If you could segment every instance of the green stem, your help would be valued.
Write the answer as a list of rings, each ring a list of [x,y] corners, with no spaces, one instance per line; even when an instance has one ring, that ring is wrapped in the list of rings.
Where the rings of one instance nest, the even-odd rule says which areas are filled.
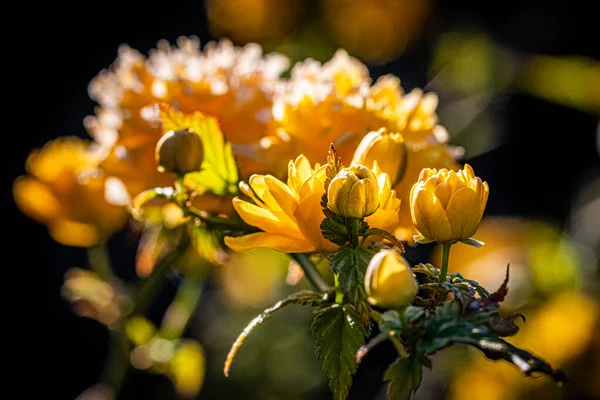
[[[334,274],[335,286],[336,293],[335,296],[335,303],[341,305],[343,302],[344,295],[343,294],[339,287],[339,274]]]
[[[130,314],[144,313],[148,305],[155,296],[162,285],[165,277],[171,269],[175,260],[186,249],[189,244],[189,239],[186,235],[175,248],[170,251],[157,262],[149,278],[146,279],[142,284],[136,294],[133,301],[133,309]]]
[[[113,275],[112,270],[110,259],[108,254],[108,250],[105,242],[101,242],[87,249],[88,261],[93,271],[101,278],[105,280],[109,279]]]
[[[171,340],[177,339],[181,337],[188,325],[200,299],[202,292],[203,284],[203,280],[193,277],[185,277],[178,289],[175,299],[169,306],[163,318],[161,326],[161,337]]]
[[[355,218],[349,218],[348,217],[347,222],[349,224],[350,238],[352,246],[357,247],[359,246],[359,236],[360,220]]]
[[[212,225],[216,227],[226,228],[230,230],[234,230],[248,232],[258,232],[258,229],[245,223],[241,221],[211,215],[207,213],[204,213],[199,210],[195,208],[190,206],[183,207],[183,210],[185,215],[193,217],[199,219],[207,224]]]
[[[175,184],[176,195],[176,199],[178,204],[182,209],[185,208],[186,197],[187,193],[184,181],[185,175],[181,174],[177,176],[177,178]]]
[[[442,264],[440,276],[440,282],[444,283],[445,281],[446,283],[446,279],[448,268],[448,264],[451,245],[452,244],[443,244]]]
[[[103,372],[103,377],[102,381],[106,383],[112,390],[114,399],[118,398],[129,364],[130,345],[127,339],[122,326],[120,326],[110,332],[109,354]]]
[[[323,279],[317,269],[309,259],[307,255],[303,253],[293,253],[289,255],[300,265],[304,272],[305,277],[318,292],[322,293],[326,293],[332,290]]]

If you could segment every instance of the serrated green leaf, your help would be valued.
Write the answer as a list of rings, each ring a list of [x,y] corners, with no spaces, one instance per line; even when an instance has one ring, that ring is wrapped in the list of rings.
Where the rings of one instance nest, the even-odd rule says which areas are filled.
[[[323,299],[323,295],[310,291],[303,291],[290,295],[276,303],[275,305],[265,310],[250,322],[238,337],[232,346],[227,356],[224,367],[224,375],[228,377],[231,364],[240,347],[248,336],[255,328],[263,323],[272,315],[277,311],[291,304],[306,305],[315,305],[320,303]]]
[[[365,342],[366,331],[352,305],[329,304],[331,305],[321,306],[314,310],[314,317],[311,329],[313,337],[315,341],[317,358],[322,362],[324,371],[335,400],[346,400],[352,382],[352,378],[357,369],[356,355],[358,351]]]
[[[384,377],[384,381],[389,382],[388,393],[388,400],[409,400],[421,385],[422,377],[422,368],[417,358],[413,356],[408,356],[406,357],[399,358],[393,363],[392,363],[386,371]]]
[[[367,300],[366,292],[364,284],[366,269],[373,255],[371,251],[364,248],[346,245],[339,248],[337,252],[333,254],[330,260],[332,269],[338,276],[340,287],[346,299],[355,307],[361,318],[362,323],[368,327],[370,323],[370,315],[371,307]]]
[[[321,222],[320,226],[322,233],[323,237],[332,242],[341,246],[348,242],[348,232],[346,226],[339,223],[332,219],[326,218]]]
[[[400,312],[396,310],[389,310],[381,314],[381,319],[379,323],[379,328],[382,333],[389,333],[393,331],[397,332],[401,332],[404,328],[404,324],[402,316]]]
[[[181,113],[167,106],[162,105],[160,115],[164,131],[185,129],[189,128],[201,137],[204,148],[204,158],[199,172],[190,173],[185,175],[185,185],[198,193],[209,192],[219,195],[237,195],[239,176],[231,144],[227,142],[215,118],[197,112],[190,114]]]
[[[405,310],[405,316],[408,322],[413,323],[418,320],[424,316],[426,316],[427,312],[425,308],[414,306],[408,306]]]

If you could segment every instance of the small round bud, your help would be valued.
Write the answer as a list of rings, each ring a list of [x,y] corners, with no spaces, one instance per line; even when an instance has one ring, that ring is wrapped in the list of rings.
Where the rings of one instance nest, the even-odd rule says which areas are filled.
[[[395,251],[390,249],[386,249],[379,252],[373,257],[368,266],[365,276],[365,288],[368,299],[371,304],[385,308],[399,308],[409,305],[418,293],[419,285],[411,270],[410,266],[406,260]]]
[[[374,173],[363,165],[355,165],[350,167],[344,168],[334,177],[329,186],[327,195],[328,203],[328,208],[336,214],[341,216],[361,219],[375,213],[379,207],[379,190],[377,178]]]
[[[157,144],[155,154],[157,169],[161,172],[184,174],[191,172],[199,171],[203,160],[204,150],[202,141],[199,135],[190,129],[185,129],[176,131],[172,130],[163,135]]]

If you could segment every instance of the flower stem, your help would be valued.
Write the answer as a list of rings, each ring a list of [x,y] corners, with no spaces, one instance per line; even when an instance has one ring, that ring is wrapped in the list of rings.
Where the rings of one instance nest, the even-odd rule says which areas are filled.
[[[335,292],[336,290],[335,297],[335,303],[341,305],[343,302],[344,296],[339,286],[339,274],[334,274],[335,286]]]
[[[259,231],[258,229],[245,223],[245,222],[223,217],[215,216],[203,212],[195,208],[190,206],[183,207],[183,210],[185,215],[200,219],[201,221],[213,226],[223,228],[230,230],[242,231],[250,233]]]
[[[169,306],[163,318],[161,326],[161,337],[171,340],[179,339],[191,321],[193,315],[201,296],[204,283],[202,279],[190,276],[183,279],[178,289],[175,299]]]
[[[452,244],[443,244],[442,265],[440,276],[440,282],[444,283],[446,280],[447,273],[448,269],[448,264],[451,245]]]
[[[185,176],[184,174],[179,174],[181,175],[178,175],[175,182],[176,200],[178,205],[183,209],[185,205],[187,192],[184,180]]]
[[[317,269],[309,259],[307,255],[303,253],[293,253],[289,255],[300,265],[304,272],[305,277],[318,292],[322,293],[326,293],[332,290],[323,279]]]
[[[165,277],[171,269],[175,260],[185,250],[189,244],[189,238],[186,237],[180,241],[178,245],[159,260],[155,266],[150,277],[143,282],[136,294],[133,300],[133,309],[131,314],[143,313],[151,300],[155,297],[158,291],[162,285]]]
[[[129,359],[130,345],[125,334],[122,326],[118,326],[115,330],[111,330],[110,333],[109,354],[103,372],[103,377],[102,381],[111,388],[113,394],[113,398],[117,399],[125,378],[126,373],[129,366]]]
[[[359,236],[360,220],[355,218],[350,218],[346,221],[348,221],[350,230],[350,238],[352,246],[356,247],[359,246]]]
[[[89,263],[94,272],[101,278],[105,280],[110,278],[112,275],[112,269],[107,247],[105,242],[101,242],[87,249],[87,254]]]

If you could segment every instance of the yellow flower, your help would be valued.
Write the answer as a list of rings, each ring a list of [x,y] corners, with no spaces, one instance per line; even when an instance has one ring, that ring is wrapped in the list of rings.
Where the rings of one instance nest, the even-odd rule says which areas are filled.
[[[33,219],[47,226],[53,239],[62,244],[85,247],[91,246],[105,239],[124,225],[127,219],[127,213],[124,207],[107,203],[105,196],[121,201],[128,196],[120,183],[106,178],[97,167],[98,160],[89,152],[89,143],[77,138],[60,138],[50,142],[40,150],[33,151],[27,159],[26,168],[29,175],[20,177],[14,182],[13,191],[15,200],[21,211]]]
[[[379,207],[375,213],[365,218],[370,227],[375,227],[391,233],[398,225],[400,216],[399,216],[401,201],[396,195],[396,191],[392,189],[392,185],[391,180],[388,174],[381,172],[376,162],[373,171],[377,176],[378,188]]]
[[[253,200],[255,204],[237,198],[233,199],[233,206],[243,220],[249,224],[257,227],[265,232],[254,233],[238,237],[225,237],[225,244],[240,253],[261,247],[271,248],[286,253],[313,252],[320,251],[330,252],[336,250],[338,246],[325,239],[321,234],[320,224],[325,217],[320,202],[325,191],[324,184],[326,178],[325,166],[313,168],[307,158],[301,154],[295,161],[289,161],[287,185],[271,175],[253,175],[249,181],[249,185],[241,184],[241,190]]]
[[[350,167],[344,168],[332,179],[327,192],[328,202],[328,208],[340,216],[362,219],[375,213],[379,207],[379,195],[377,178],[373,172],[363,165],[355,165]]]
[[[155,147],[163,133],[155,104],[163,102],[184,113],[200,112],[218,119],[219,125],[229,142],[233,144],[242,177],[274,170],[273,163],[279,164],[285,143],[271,135],[273,121],[271,110],[273,92],[280,75],[288,66],[289,62],[286,57],[276,54],[263,55],[260,46],[251,43],[241,48],[235,47],[227,40],[207,43],[201,52],[198,37],[178,38],[176,47],[164,41],[159,42],[158,49],[152,50],[147,58],[125,45],[120,47],[117,59],[109,69],[101,72],[90,84],[90,97],[99,103],[95,116],[88,117],[85,122],[88,132],[100,144],[101,166],[109,176],[115,176],[124,182],[132,198],[144,190],[173,184],[174,175],[158,173],[155,163]]]
[[[420,234],[418,241],[436,241],[440,243],[451,243],[468,240],[473,236],[479,225],[486,205],[489,192],[488,184],[475,175],[472,168],[467,164],[458,172],[443,169],[439,171],[427,168],[422,171],[418,182],[412,187],[410,197],[410,207],[413,221]]]
[[[163,135],[157,144],[155,152],[155,156],[157,167],[160,172],[168,172],[182,174],[199,171],[202,164],[204,149],[202,141],[199,135],[188,128],[183,130],[174,131],[172,130]]]
[[[401,179],[404,171],[407,155],[403,136],[399,133],[390,132],[387,128],[382,128],[377,131],[373,131],[367,134],[362,140],[355,152],[352,160],[352,164],[360,164],[372,168],[376,161],[382,169],[390,176],[391,181],[395,184]]]
[[[394,250],[386,249],[377,253],[371,260],[367,268],[365,276],[365,287],[369,302],[374,305],[386,308],[398,308],[408,305],[415,297],[419,289],[419,285],[411,270],[407,261]]]

